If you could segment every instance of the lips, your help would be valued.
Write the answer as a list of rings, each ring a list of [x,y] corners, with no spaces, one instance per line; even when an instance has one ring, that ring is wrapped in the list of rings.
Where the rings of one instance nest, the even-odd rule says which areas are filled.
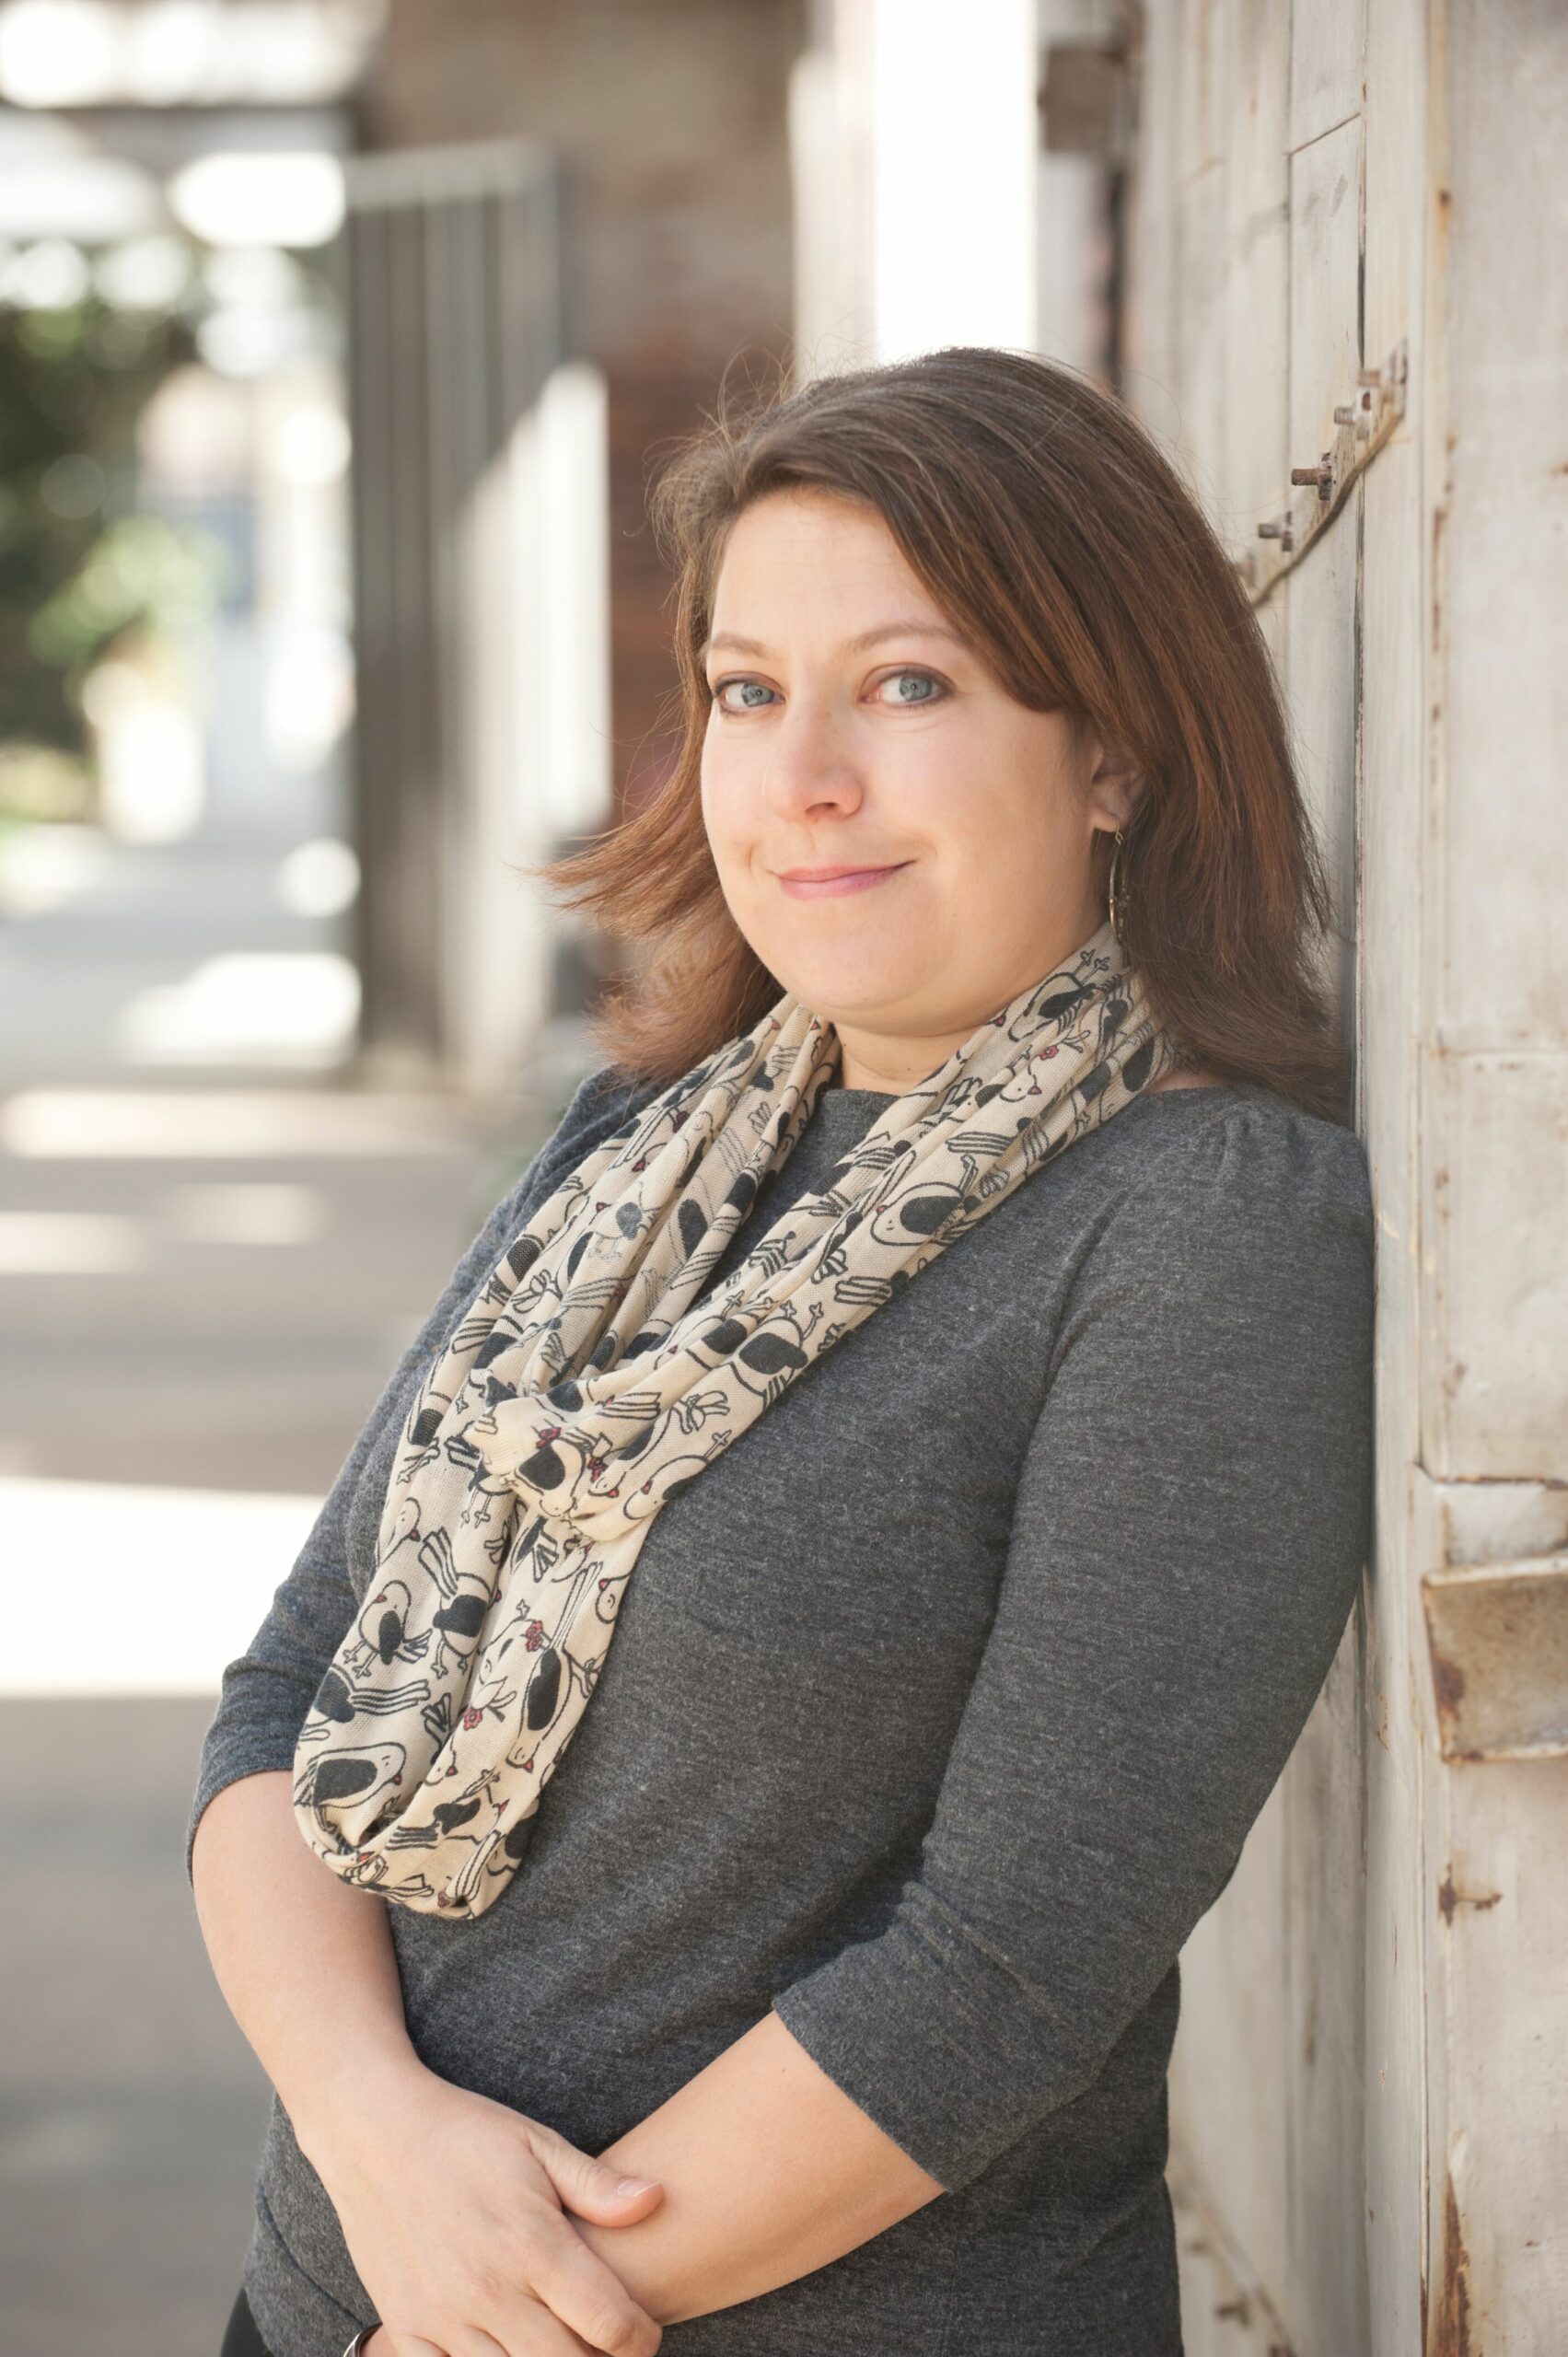
[[[783,894],[794,900],[807,901],[839,897],[872,889],[902,871],[910,863],[904,862],[866,868],[839,866],[826,870],[783,872],[777,877]]]
[[[890,868],[902,863],[856,863],[814,868],[806,867],[779,872],[779,880],[789,882],[825,882],[854,875],[865,875],[889,872]]]

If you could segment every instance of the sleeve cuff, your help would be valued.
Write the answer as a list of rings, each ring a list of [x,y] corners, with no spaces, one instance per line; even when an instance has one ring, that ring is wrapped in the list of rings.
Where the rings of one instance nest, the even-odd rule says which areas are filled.
[[[906,1885],[898,1913],[882,1933],[845,1947],[773,1998],[771,2009],[841,2089],[947,2191],[957,2190],[1091,2076],[1098,2065],[1074,2049],[1068,2024],[997,1950],[979,1939],[922,1882]]]
[[[209,1752],[203,1759],[201,1776],[192,1801],[185,1835],[185,1861],[188,1882],[193,1888],[192,1852],[198,1824],[208,1804],[227,1785],[249,1775],[276,1770],[293,1771],[295,1740],[277,1730],[247,1730],[219,1754]]]

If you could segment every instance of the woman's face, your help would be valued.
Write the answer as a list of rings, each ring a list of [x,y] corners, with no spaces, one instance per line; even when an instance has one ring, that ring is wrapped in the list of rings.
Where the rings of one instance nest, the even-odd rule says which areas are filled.
[[[1136,779],[1091,737],[1077,746],[1063,715],[1032,712],[1012,697],[930,598],[877,510],[831,493],[773,492],[746,509],[732,527],[715,587],[705,670],[714,694],[702,760],[703,811],[723,891],[738,926],[779,982],[839,1030],[842,1085],[903,1092],[931,1073],[989,1016],[1072,954],[1105,921],[1105,896],[1090,868],[1096,831],[1130,817]],[[832,887],[789,881],[795,870],[859,870]]]

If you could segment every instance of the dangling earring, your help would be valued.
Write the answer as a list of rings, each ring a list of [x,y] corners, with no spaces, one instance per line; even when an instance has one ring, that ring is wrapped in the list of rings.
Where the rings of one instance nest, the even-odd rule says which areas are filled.
[[[1113,936],[1120,945],[1122,941],[1129,897],[1124,888],[1119,891],[1119,872],[1124,839],[1122,827],[1119,826],[1115,831],[1114,845],[1109,872],[1108,912]]]

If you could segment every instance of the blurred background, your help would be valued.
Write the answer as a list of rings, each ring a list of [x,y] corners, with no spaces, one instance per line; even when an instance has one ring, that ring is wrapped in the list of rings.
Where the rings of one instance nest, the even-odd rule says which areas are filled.
[[[7,1787],[0,1997],[0,2349],[6,2357],[203,2357],[215,2350],[246,2244],[266,2089],[212,1981],[182,1868],[183,1823],[221,1669],[254,1630],[380,1386],[466,1244],[593,1062],[583,1017],[623,954],[519,877],[656,792],[672,754],[669,613],[643,503],[658,461],[730,386],[964,342],[1040,351],[1094,373],[1161,437],[1223,533],[1279,666],[1336,892],[1330,959],[1380,1213],[1379,1526],[1361,1608],[1299,1749],[1185,1962],[1172,2147],[1191,2357],[1413,2357],[1416,2351],[1556,2351],[1568,2340],[1562,1920],[1568,1134],[1561,642],[1568,296],[1532,260],[1563,250],[1568,34],[1544,0],[0,0],[0,1734]]]

